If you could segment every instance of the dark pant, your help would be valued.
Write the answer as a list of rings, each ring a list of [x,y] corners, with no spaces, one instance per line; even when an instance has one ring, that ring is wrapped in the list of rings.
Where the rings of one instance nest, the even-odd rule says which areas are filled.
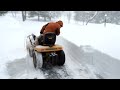
[[[41,34],[38,38],[39,45],[43,45],[43,34]]]

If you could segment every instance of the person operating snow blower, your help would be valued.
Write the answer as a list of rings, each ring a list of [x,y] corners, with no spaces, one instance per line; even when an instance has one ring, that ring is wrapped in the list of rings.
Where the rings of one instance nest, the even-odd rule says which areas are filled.
[[[46,33],[52,32],[56,34],[57,36],[60,35],[60,28],[63,27],[63,22],[60,20],[56,22],[50,22],[46,24],[41,28],[40,32],[40,36],[38,36],[36,43],[36,45],[43,45],[43,38]]]
[[[53,66],[57,65],[60,66],[64,65],[65,61],[65,54],[62,46],[58,44],[55,44],[56,40],[56,38],[59,34],[60,36],[60,30],[62,26],[63,28],[63,22],[60,20],[56,22],[50,22],[44,25],[43,26],[40,31],[40,35],[36,37],[33,34],[27,39],[31,41],[28,42],[32,42],[32,41],[34,42],[30,44],[33,44],[29,46],[31,47],[28,48],[29,52],[29,54],[33,59],[33,64],[36,69],[40,68],[45,67],[48,65],[53,65]]]

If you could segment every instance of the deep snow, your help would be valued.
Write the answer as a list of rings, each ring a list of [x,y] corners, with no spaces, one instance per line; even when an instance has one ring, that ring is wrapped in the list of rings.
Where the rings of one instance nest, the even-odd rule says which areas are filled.
[[[28,20],[24,22],[21,21],[21,16],[19,15],[18,14],[16,18],[13,18],[11,14],[8,14],[8,15],[0,17],[0,28],[1,26],[0,33],[0,43],[1,41],[0,48],[1,48],[0,53],[0,78],[9,78],[9,75],[7,74],[6,67],[6,63],[13,61],[20,58],[24,58],[26,55],[25,42],[26,36],[32,33],[38,35],[39,35],[39,31],[44,24],[48,22],[40,22]],[[120,38],[120,27],[119,25],[109,24],[108,23],[106,27],[104,27],[104,24],[90,24],[90,23],[86,26],[87,25],[82,25],[82,23],[79,23],[71,22],[69,25],[64,18],[58,18],[61,19],[64,21],[64,25],[62,29],[61,27],[61,36],[70,41],[74,43],[78,46],[85,45],[89,45],[98,50],[111,56],[115,58],[120,59],[120,54],[119,56],[120,50],[120,42],[119,44]],[[71,67],[73,67],[72,65]]]

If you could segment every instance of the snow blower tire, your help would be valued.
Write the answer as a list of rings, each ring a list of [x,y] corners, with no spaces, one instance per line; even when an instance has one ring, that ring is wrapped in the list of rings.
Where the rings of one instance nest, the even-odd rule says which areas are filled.
[[[42,68],[43,64],[43,61],[42,54],[35,51],[33,54],[33,63],[35,68],[38,69]]]
[[[65,54],[63,50],[57,52],[58,56],[57,64],[60,66],[64,65],[65,61]]]

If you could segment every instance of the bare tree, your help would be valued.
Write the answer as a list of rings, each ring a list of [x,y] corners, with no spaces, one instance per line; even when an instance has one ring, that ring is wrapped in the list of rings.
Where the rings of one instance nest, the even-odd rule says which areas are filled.
[[[41,11],[36,11],[36,13],[38,17],[38,21],[40,21],[40,17]]]
[[[38,12],[38,22],[40,19],[40,12]]]
[[[22,11],[22,18],[24,22],[26,19],[26,11]]]
[[[17,11],[11,11],[13,17],[17,17],[16,16]]]
[[[27,13],[28,12],[24,11],[25,13],[25,19],[26,21],[26,17]]]
[[[96,11],[92,17],[86,22],[86,26],[90,20],[91,21],[95,16],[96,16],[98,12]]]
[[[106,27],[106,20],[107,14],[105,14],[105,16],[104,27]]]
[[[7,14],[8,11],[0,11],[0,16],[2,16],[6,14]]]
[[[74,15],[75,13],[74,17],[75,21],[82,21],[83,23],[84,26],[84,22],[88,20],[89,15],[90,17],[89,13],[91,12],[87,11],[74,11]]]
[[[71,12],[69,10],[67,13],[68,23],[70,23],[71,16]]]

